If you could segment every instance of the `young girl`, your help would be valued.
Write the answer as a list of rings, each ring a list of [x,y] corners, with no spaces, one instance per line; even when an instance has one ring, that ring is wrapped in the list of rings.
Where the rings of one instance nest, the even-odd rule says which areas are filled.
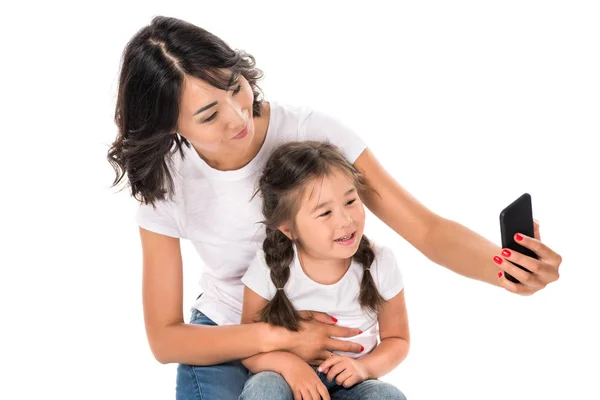
[[[275,352],[260,354],[246,359],[242,362],[255,375],[246,384],[242,399],[267,398],[271,399],[306,398],[311,399],[328,398],[387,399],[405,399],[404,395],[392,385],[376,380],[399,364],[406,357],[409,346],[409,333],[403,289],[403,280],[391,250],[373,246],[363,234],[365,213],[360,197],[365,189],[364,179],[335,146],[322,142],[287,142],[272,153],[259,180],[259,190],[263,199],[262,210],[266,226],[266,236],[262,248],[241,280],[245,284],[242,323],[265,322],[296,332],[302,319],[297,310],[314,310],[328,313],[341,325],[358,329],[360,334],[349,339],[362,345],[360,353],[326,352],[317,370],[296,355],[285,352]],[[276,397],[265,395],[267,387],[276,392]],[[376,345],[379,334],[382,343]],[[262,371],[274,371],[279,375]]]

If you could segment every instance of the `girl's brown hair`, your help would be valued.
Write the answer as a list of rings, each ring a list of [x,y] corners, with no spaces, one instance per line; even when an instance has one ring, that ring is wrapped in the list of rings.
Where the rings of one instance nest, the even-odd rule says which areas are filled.
[[[302,318],[292,305],[283,288],[290,277],[290,266],[294,257],[293,242],[277,228],[285,222],[294,220],[299,206],[297,199],[301,198],[305,188],[310,181],[330,175],[334,171],[339,171],[347,175],[353,182],[359,194],[363,193],[367,187],[364,178],[356,168],[346,160],[338,148],[326,142],[306,141],[302,142],[291,142],[281,146],[272,153],[259,179],[257,193],[260,193],[263,201],[262,210],[266,227],[266,238],[262,244],[266,262],[271,271],[270,276],[277,290],[274,296],[260,312],[258,320],[285,327],[290,330],[297,331]],[[364,270],[359,297],[360,306],[374,313],[384,301],[376,287],[370,271]],[[375,255],[368,238],[363,235],[353,259],[367,269],[372,265]]]

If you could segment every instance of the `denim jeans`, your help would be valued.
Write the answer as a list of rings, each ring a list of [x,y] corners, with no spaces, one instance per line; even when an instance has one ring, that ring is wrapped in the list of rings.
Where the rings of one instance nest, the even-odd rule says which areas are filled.
[[[326,377],[326,374],[319,372],[313,367],[330,394],[331,400],[406,400],[405,396],[399,389],[392,385],[375,379],[370,379],[348,388],[338,385],[335,381],[329,382]],[[294,397],[290,388],[282,376],[277,373],[268,371],[259,373],[254,375],[250,374],[239,400],[293,400]]]
[[[237,400],[242,391],[248,375],[248,371],[239,360],[210,366],[199,366],[180,364],[177,369],[176,388],[176,400]],[[208,325],[216,326],[213,321],[197,310],[193,310],[190,322],[191,324]]]

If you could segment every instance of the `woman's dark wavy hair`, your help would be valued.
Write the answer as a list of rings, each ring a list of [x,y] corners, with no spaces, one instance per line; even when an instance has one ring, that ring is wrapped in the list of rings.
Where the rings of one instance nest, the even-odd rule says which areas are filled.
[[[117,174],[112,186],[119,185],[126,173],[133,197],[149,205],[173,195],[173,180],[170,169],[172,155],[179,151],[183,157],[182,145],[191,146],[186,139],[175,133],[179,112],[184,76],[192,76],[205,81],[219,89],[228,90],[238,73],[247,79],[254,93],[253,116],[260,116],[262,94],[257,84],[263,72],[256,68],[254,57],[240,50],[234,50],[218,37],[199,27],[178,19],[159,16],[153,19],[150,24],[137,32],[126,45],[122,56],[115,115],[115,122],[118,128],[118,133],[108,152],[108,160]]]
[[[294,257],[293,242],[277,228],[282,224],[294,221],[299,207],[298,199],[302,197],[304,190],[309,182],[329,175],[336,171],[340,171],[348,176],[353,182],[359,194],[364,193],[367,188],[366,182],[358,170],[346,160],[337,147],[324,142],[305,141],[287,143],[277,148],[271,155],[259,179],[256,194],[260,193],[263,201],[262,210],[266,227],[266,238],[262,244],[266,262],[270,270],[270,277],[276,288],[284,288],[290,276],[290,266]],[[302,318],[292,305],[284,290],[278,289],[272,299],[259,313],[258,320],[297,331]],[[376,288],[370,271],[364,271],[359,296],[361,307],[375,313],[384,300]],[[375,258],[374,251],[367,237],[363,235],[358,249],[352,258],[366,268],[370,268]]]

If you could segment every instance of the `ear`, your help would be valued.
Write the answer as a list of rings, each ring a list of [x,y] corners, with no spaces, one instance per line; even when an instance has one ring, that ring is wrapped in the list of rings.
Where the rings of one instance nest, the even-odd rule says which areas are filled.
[[[277,227],[283,234],[291,240],[293,240],[293,236],[291,231],[290,224],[286,222]]]

